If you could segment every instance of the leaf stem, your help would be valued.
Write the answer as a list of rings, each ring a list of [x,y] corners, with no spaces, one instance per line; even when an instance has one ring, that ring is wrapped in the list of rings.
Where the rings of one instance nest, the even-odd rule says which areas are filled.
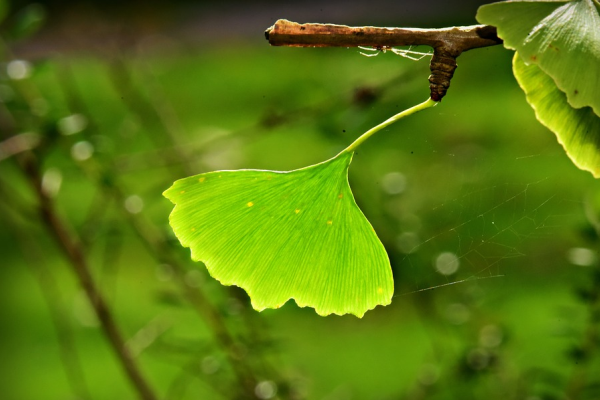
[[[384,128],[405,117],[413,114],[417,112],[434,106],[439,103],[429,98],[423,102],[405,110],[397,114],[376,126],[370,129],[358,138],[341,153],[352,152],[371,136]]]

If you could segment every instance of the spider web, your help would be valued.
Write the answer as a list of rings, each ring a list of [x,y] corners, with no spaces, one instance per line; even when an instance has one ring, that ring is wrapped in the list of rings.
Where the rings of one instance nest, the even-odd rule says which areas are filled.
[[[437,154],[426,161],[420,160],[422,153],[405,163],[388,160],[388,165],[395,165],[397,169],[380,175],[383,190],[390,198],[383,217],[372,221],[388,250],[398,288],[396,296],[474,280],[494,278],[559,265],[567,260],[569,227],[572,233],[573,222],[581,220],[583,195],[574,182],[572,188],[557,185],[557,177],[563,173],[562,180],[569,179],[569,174],[578,172],[566,163],[557,167],[555,158],[566,161],[562,149],[556,146],[551,136],[543,136],[540,153],[524,153],[512,144],[512,139],[502,137],[493,150],[480,134],[464,134],[453,128],[460,145],[464,148],[475,148],[481,157],[470,165],[461,165],[460,154],[443,154],[445,145],[451,150],[453,145],[432,137],[431,151]],[[481,126],[469,127],[478,131],[489,130],[491,125],[504,123],[503,129],[511,131],[511,122],[520,129],[541,129],[533,118],[525,119],[516,112],[510,115],[511,121],[481,121]],[[386,48],[361,48],[360,54],[371,57],[388,52],[416,61],[432,54],[405,49]],[[416,136],[387,144],[388,147],[403,149],[421,146],[423,141]],[[565,246],[562,255],[567,257],[551,260],[554,265],[543,265],[547,260],[543,253],[558,253],[557,243]],[[464,104],[474,104],[470,96],[452,118],[472,118],[472,111],[465,109]],[[449,111],[442,104],[437,123],[452,124]],[[454,172],[438,174],[430,169],[426,162],[448,166]],[[513,99],[509,96],[497,101],[503,105],[522,100],[518,91]],[[478,83],[470,82],[454,95],[462,95]],[[393,197],[412,196],[412,200],[394,202]],[[423,132],[438,132],[422,124],[417,129]],[[380,148],[366,157],[382,158]],[[418,195],[404,189],[407,185],[422,192]],[[464,175],[478,175],[475,180],[464,179]],[[424,204],[420,207],[410,206],[410,201]],[[402,135],[411,130],[405,122]],[[370,219],[378,213],[366,211]],[[431,187],[432,195],[422,194]],[[390,181],[390,187],[386,188],[386,180]]]
[[[544,184],[548,184],[548,177],[528,184],[502,184],[466,189],[457,197],[443,200],[427,212],[429,221],[439,221],[443,214],[451,215],[450,221],[439,226],[434,223],[424,223],[418,234],[411,232],[402,232],[398,237],[396,245],[401,255],[396,267],[404,269],[411,279],[413,290],[406,293],[406,288],[397,296],[473,280],[501,277],[514,272],[514,268],[525,267],[533,262],[530,258],[529,250],[531,246],[552,236],[556,229],[560,228],[560,216],[551,212],[558,198],[556,193],[548,194],[544,189]],[[489,202],[490,197],[497,201]],[[430,285],[440,281],[444,283]],[[545,194],[539,193],[540,188]]]

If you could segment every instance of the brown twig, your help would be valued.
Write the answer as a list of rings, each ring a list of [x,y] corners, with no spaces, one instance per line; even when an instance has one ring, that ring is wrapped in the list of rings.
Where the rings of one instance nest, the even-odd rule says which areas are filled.
[[[36,194],[41,219],[66,255],[100,322],[105,334],[112,346],[126,374],[138,393],[140,399],[147,400],[155,400],[157,397],[143,376],[129,351],[106,302],[95,283],[88,266],[82,248],[67,228],[64,222],[57,213],[51,200],[42,190],[39,167],[35,158],[31,153],[24,153],[19,158],[20,164]]]
[[[16,160],[32,189],[37,200],[37,211],[43,224],[65,254],[99,321],[103,330],[125,373],[137,392],[140,399],[145,400],[154,400],[158,398],[144,377],[126,345],[122,335],[115,321],[111,310],[95,282],[88,265],[83,246],[78,235],[72,233],[67,224],[56,211],[53,202],[42,189],[42,180],[39,162],[30,150],[16,155]],[[4,138],[10,137],[15,134],[17,124],[13,114],[4,106],[0,108],[0,132]],[[23,81],[19,88],[20,95],[31,106],[35,97],[31,93],[37,94],[37,88],[28,81]],[[7,48],[0,39],[0,47],[7,51]]]
[[[382,50],[388,48],[396,46],[407,46],[426,45],[432,47],[434,51],[430,66],[431,74],[429,78],[431,97],[434,101],[441,101],[447,90],[456,67],[456,59],[462,52],[472,49],[502,44],[502,40],[498,38],[495,27],[482,25],[478,25],[437,29],[402,28],[362,27],[352,27],[341,25],[309,23],[305,24],[299,24],[281,18],[271,27],[266,30],[265,35],[270,44],[274,46],[313,47],[353,47],[364,46]]]
[[[210,328],[218,345],[222,348],[237,379],[236,398],[246,398],[252,396],[258,379],[250,365],[240,355],[233,335],[229,330],[218,310],[200,290],[191,287],[185,283],[186,269],[172,253],[167,244],[167,238],[157,229],[140,215],[135,215],[127,212],[124,208],[120,208],[120,212],[152,256],[161,263],[168,264],[173,268],[178,285],[183,289],[184,296]],[[167,133],[168,128],[163,126],[157,111],[152,109],[152,105],[147,102],[137,90],[125,65],[122,60],[117,63],[113,63],[111,72],[117,88],[127,88],[124,98],[128,98],[131,111],[141,116],[151,115],[151,119],[164,128],[163,133]],[[105,199],[112,199],[118,204],[124,204],[126,197],[125,192],[116,178],[109,184],[100,177],[105,176],[116,176],[109,159],[95,165],[94,174],[84,168],[84,171],[92,181],[96,181]],[[90,129],[100,132],[73,82],[66,76],[62,74],[62,80],[65,95],[74,111],[85,113],[90,121]],[[166,138],[153,138],[157,147],[161,147],[175,141],[174,137],[167,134]]]
[[[89,391],[80,361],[79,352],[76,345],[74,333],[68,318],[67,308],[64,303],[63,295],[51,269],[45,263],[45,258],[37,240],[32,239],[31,234],[26,234],[23,227],[17,222],[14,201],[5,204],[8,224],[14,234],[19,246],[25,263],[37,281],[43,297],[47,305],[59,346],[59,355],[69,384],[75,396],[80,399],[85,400],[92,398]],[[3,190],[3,183],[0,181],[0,198],[5,202],[8,197],[7,191]]]
[[[168,247],[166,239],[155,227],[139,216],[122,211],[124,219],[130,223],[135,233],[147,249],[159,262],[170,265],[173,269],[178,286],[183,289],[185,297],[195,310],[208,325],[217,342],[224,351],[239,384],[237,398],[246,398],[251,395],[258,380],[251,368],[239,353],[235,338],[229,330],[220,314],[203,292],[192,287],[185,283],[186,269],[171,252]],[[110,190],[111,195],[121,203],[123,203],[125,196],[117,184],[110,188],[103,188],[103,190]]]

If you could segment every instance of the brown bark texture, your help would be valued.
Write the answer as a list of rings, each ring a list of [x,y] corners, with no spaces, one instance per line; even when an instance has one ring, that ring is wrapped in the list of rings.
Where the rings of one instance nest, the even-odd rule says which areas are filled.
[[[445,95],[457,65],[455,60],[462,52],[472,49],[502,44],[502,40],[498,38],[495,27],[483,25],[477,25],[436,29],[408,28],[364,27],[351,27],[343,25],[310,23],[302,24],[280,19],[271,27],[266,30],[265,35],[270,44],[274,46],[309,47],[372,47],[379,50],[399,46],[409,46],[426,45],[433,48],[433,55],[430,65],[431,74],[429,78],[431,98],[436,101],[440,101]]]

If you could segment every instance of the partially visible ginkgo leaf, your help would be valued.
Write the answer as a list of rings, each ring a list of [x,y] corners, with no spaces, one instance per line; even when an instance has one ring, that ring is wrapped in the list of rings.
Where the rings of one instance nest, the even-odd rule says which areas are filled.
[[[518,50],[513,63],[513,71],[520,85],[526,93],[528,102],[535,110],[537,119],[553,131],[569,156],[579,168],[589,171],[596,177],[600,178],[600,133],[598,122],[600,115],[600,7],[596,0],[558,1],[554,0],[514,0],[481,6],[477,12],[478,22],[496,26],[505,47]]]
[[[582,0],[564,1],[515,0],[484,5],[480,7],[477,13],[477,21],[497,27],[499,37],[503,38],[505,47],[518,51],[526,64],[536,64],[541,70],[552,78],[550,84],[555,85],[564,93],[569,104],[575,108],[590,106],[599,117],[600,114],[600,5],[594,0]]]
[[[517,51],[513,60],[513,72],[519,84],[526,94],[527,100],[534,109],[538,120],[555,133],[558,140],[574,163],[580,168],[591,172],[596,178],[600,178],[600,119],[589,106],[577,109],[570,106],[564,93],[559,90],[553,83],[552,79],[537,66],[533,64],[527,66]]]
[[[344,151],[332,159],[316,165],[288,172],[258,170],[216,171],[189,177],[177,181],[163,194],[176,205],[170,216],[170,224],[182,245],[190,248],[194,260],[204,262],[210,274],[224,285],[236,285],[246,290],[255,309],[279,308],[292,297],[300,307],[311,306],[321,315],[350,313],[360,317],[375,306],[390,304],[393,291],[393,279],[388,256],[372,227],[356,204],[348,183],[347,174],[353,152]]]

